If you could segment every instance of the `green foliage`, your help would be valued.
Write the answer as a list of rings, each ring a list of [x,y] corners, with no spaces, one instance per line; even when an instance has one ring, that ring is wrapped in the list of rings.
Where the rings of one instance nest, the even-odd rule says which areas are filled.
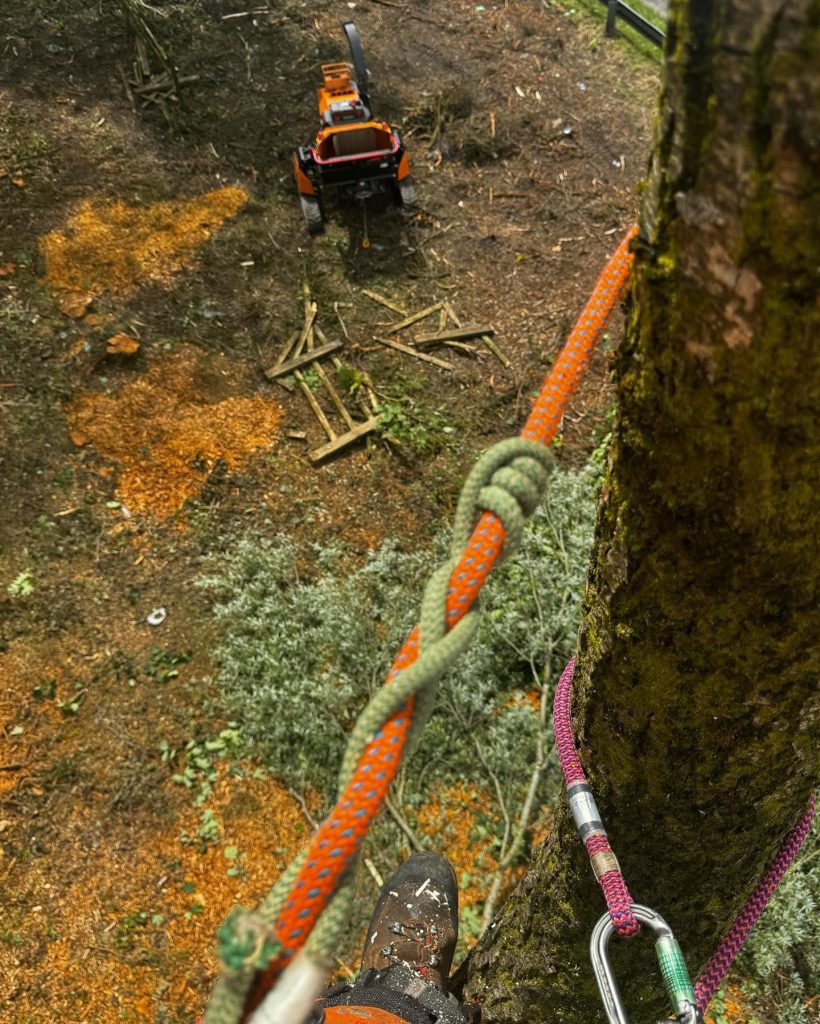
[[[181,653],[170,651],[164,651],[154,644],[151,649],[149,660],[143,668],[143,673],[161,684],[178,677],[178,666],[189,662],[192,656],[191,652]]]
[[[365,375],[361,372],[341,363],[336,369],[336,379],[339,387],[352,396],[365,384]]]
[[[401,400],[389,400],[380,404],[378,433],[387,440],[416,456],[427,457],[434,455],[443,447],[447,436],[452,430],[440,413],[419,406],[409,398]]]
[[[29,570],[23,570],[7,585],[7,593],[13,597],[27,597],[34,593],[33,573]]]
[[[816,1019],[816,995],[820,990],[820,828],[816,820],[801,852],[785,876],[774,897],[752,932],[737,961],[737,968],[743,979],[741,987],[763,1019],[777,1020],[778,1024],[809,1024]]]
[[[255,537],[241,541],[200,585],[211,589],[224,637],[216,653],[220,685],[230,711],[241,723],[244,735],[260,749],[272,773],[297,788],[317,787],[330,804],[348,732],[369,695],[381,685],[394,656],[417,618],[422,583],[441,559],[431,551],[404,553],[390,540],[354,571],[343,571],[337,549],[314,549],[314,571],[301,570],[298,549],[288,537],[264,542]],[[403,800],[409,806],[422,803],[425,784],[471,779],[497,792],[496,781],[513,811],[529,781],[539,730],[539,717],[523,693],[549,686],[574,646],[599,484],[598,460],[580,472],[555,472],[545,504],[535,513],[520,553],[501,568],[485,590],[483,622],[473,649],[442,685],[439,705],[404,777]],[[433,544],[441,552],[446,537]]]

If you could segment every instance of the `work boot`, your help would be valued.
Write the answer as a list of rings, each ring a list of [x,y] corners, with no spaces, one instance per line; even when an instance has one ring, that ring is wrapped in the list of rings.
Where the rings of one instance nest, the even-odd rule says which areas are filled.
[[[384,885],[369,926],[362,955],[361,973],[373,968],[382,970],[402,963],[444,993],[452,962],[458,934],[458,888],[453,868],[444,858],[436,854],[423,852],[414,854],[403,863]]]

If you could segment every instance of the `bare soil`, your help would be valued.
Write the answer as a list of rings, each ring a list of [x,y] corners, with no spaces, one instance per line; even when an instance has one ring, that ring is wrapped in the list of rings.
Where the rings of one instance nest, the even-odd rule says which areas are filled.
[[[463,475],[479,451],[520,427],[531,399],[605,260],[637,213],[637,187],[648,153],[658,69],[565,8],[532,0],[481,5],[454,0],[327,2],[248,4],[192,0],[151,21],[183,77],[199,76],[165,106],[132,107],[121,80],[134,62],[134,46],[114,5],[19,0],[0,16],[4,42],[0,110],[0,540],[0,999],[18,1022],[190,1021],[203,1006],[214,977],[213,931],[233,903],[256,903],[306,836],[309,812],[277,783],[215,754],[214,809],[221,843],[179,842],[195,835],[201,815],[190,791],[171,780],[184,767],[186,744],[213,739],[226,724],[209,676],[215,634],[206,598],[192,585],[209,558],[247,530],[266,537],[285,530],[306,544],[342,541],[355,559],[390,535],[421,544],[453,507]],[[290,153],[314,132],[319,63],[344,57],[339,21],[355,17],[372,70],[374,111],[403,129],[423,207],[416,215],[381,207],[368,212],[368,248],[360,208],[338,208],[324,237],[308,239],[290,178]],[[414,428],[390,440],[377,435],[316,468],[305,455],[326,439],[303,396],[266,380],[262,374],[303,319],[303,285],[318,304],[318,322],[351,370],[370,375],[381,403],[405,409]],[[446,299],[464,322],[491,324],[509,368],[479,343],[472,352],[444,349],[450,372],[386,349],[373,339],[399,316],[362,294],[371,288],[410,312]],[[612,403],[606,360],[619,332],[615,323],[558,437],[559,457],[577,464],[604,436]],[[160,606],[168,616],[158,627],[145,621]]]

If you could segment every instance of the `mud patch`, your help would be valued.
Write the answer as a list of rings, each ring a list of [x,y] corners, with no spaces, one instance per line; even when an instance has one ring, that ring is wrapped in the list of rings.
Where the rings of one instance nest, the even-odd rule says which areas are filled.
[[[219,460],[230,470],[238,469],[254,451],[271,446],[277,438],[283,409],[262,397],[231,397],[213,402],[196,382],[200,365],[206,357],[192,346],[183,346],[176,354],[151,366],[143,376],[126,386],[115,396],[93,393],[81,394],[66,411],[71,439],[79,446],[91,443],[100,455],[118,465],[117,497],[132,515],[150,515],[162,521],[181,509],[185,501],[198,494]]]

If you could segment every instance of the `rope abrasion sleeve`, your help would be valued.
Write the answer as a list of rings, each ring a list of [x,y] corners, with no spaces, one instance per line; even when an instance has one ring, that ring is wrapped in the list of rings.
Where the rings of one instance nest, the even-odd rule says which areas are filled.
[[[251,969],[253,946],[249,939],[236,951],[230,917],[219,933],[220,954],[227,968],[213,994],[206,1015],[207,1024],[235,1024],[244,1018],[234,1010],[245,997],[245,1014],[259,1002],[295,950],[304,944],[323,946],[322,928],[313,926],[349,868],[399,766],[401,752],[407,740],[415,698],[408,699],[405,711],[398,710],[374,736],[332,814],[314,835],[297,871],[293,865],[276,885],[265,906],[282,905],[275,928],[269,931],[271,946],[265,947]],[[592,293],[552,367],[520,436],[543,447],[553,440],[571,398],[584,375],[596,343],[625,290],[633,258],[629,248],[638,228],[629,229],[600,275]],[[494,512],[484,511],[450,577],[446,600],[447,630],[467,616],[491,570],[506,546],[505,526]],[[415,663],[420,649],[420,629],[415,629],[399,652],[388,677],[388,684]],[[347,814],[347,826],[339,832],[338,813]],[[345,759],[345,772],[349,773],[353,758]],[[382,766],[374,772],[374,759]],[[361,801],[362,790],[368,801]]]

